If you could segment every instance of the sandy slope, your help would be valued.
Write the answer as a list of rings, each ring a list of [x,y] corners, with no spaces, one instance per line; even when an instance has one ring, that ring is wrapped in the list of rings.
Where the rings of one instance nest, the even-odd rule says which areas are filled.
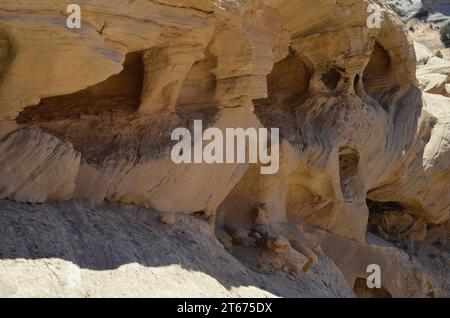
[[[279,272],[264,274],[252,271],[226,251],[213,235],[207,223],[190,216],[175,215],[175,225],[166,225],[159,222],[159,214],[146,209],[132,206],[103,205],[94,209],[79,203],[70,203],[51,205],[26,205],[1,200],[0,205],[0,297],[20,297],[24,296],[53,297],[69,296],[78,297],[272,297],[352,297],[353,293],[345,281],[341,273],[329,258],[321,256],[319,262],[301,278]]]

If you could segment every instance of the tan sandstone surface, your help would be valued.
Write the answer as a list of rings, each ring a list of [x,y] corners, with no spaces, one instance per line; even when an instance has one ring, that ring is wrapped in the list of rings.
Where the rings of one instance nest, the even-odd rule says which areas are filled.
[[[376,297],[449,297],[450,135],[449,60],[437,58],[427,47],[408,38],[405,25],[383,1],[361,0],[221,0],[138,0],[132,1],[78,0],[82,13],[82,29],[67,29],[66,1],[2,0],[0,10],[0,296],[113,296]],[[274,175],[261,175],[259,164],[175,164],[171,159],[171,132],[178,127],[193,129],[193,121],[199,119],[210,128],[280,128],[280,170]],[[365,290],[366,269],[371,263],[382,266],[382,288],[375,291]],[[382,28],[368,28],[368,4],[381,5]]]

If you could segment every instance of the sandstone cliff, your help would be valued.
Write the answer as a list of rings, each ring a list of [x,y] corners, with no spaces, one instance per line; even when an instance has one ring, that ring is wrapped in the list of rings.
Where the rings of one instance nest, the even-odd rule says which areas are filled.
[[[450,136],[450,100],[448,96],[448,60],[418,56],[401,20],[383,1],[353,0],[256,0],[252,1],[216,0],[138,0],[134,1],[78,0],[82,13],[82,29],[66,28],[66,3],[53,0],[2,0],[0,10],[0,200],[0,294],[6,296],[40,296],[63,295],[88,296],[265,296],[353,296],[436,297],[449,296]],[[199,118],[209,127],[225,128],[274,127],[281,129],[279,173],[262,176],[259,164],[175,164],[170,158],[172,129],[191,126]],[[364,289],[367,265],[378,264],[382,269],[383,288],[373,291]],[[374,3],[381,7],[382,27],[369,28],[367,6]],[[165,278],[183,287],[163,286]],[[160,213],[171,215],[156,222]],[[132,275],[136,280],[123,285]],[[79,275],[71,282],[73,271]],[[161,287],[172,290],[162,294]]]

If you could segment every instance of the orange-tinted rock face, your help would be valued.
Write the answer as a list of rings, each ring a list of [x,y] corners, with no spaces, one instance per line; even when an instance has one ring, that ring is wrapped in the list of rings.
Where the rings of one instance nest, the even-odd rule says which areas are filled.
[[[268,227],[279,222],[312,226],[364,244],[370,210],[367,202],[394,202],[425,224],[440,225],[450,217],[450,102],[446,89],[447,64],[421,55],[418,75],[423,93],[416,77],[416,55],[404,25],[393,11],[380,2],[380,28],[368,25],[368,0],[314,0],[218,1],[116,1],[113,6],[108,0],[78,1],[82,11],[82,29],[67,29],[64,13],[66,8],[50,0],[32,1],[2,0],[0,11],[0,199],[34,203],[47,203],[81,199],[97,204],[108,202],[139,205],[157,210],[198,215],[234,233],[237,227],[246,227],[247,235],[239,241],[251,246],[264,239],[265,232],[248,230],[255,225]],[[171,132],[180,126],[193,130],[193,120],[200,120],[207,127],[215,127],[224,132],[229,128],[277,128],[281,131],[279,169],[273,176],[260,174],[260,164],[175,164],[171,158]],[[317,260],[316,252],[306,243],[292,244],[292,248],[306,257],[298,268],[311,267]],[[350,275],[349,283],[367,296],[358,277]],[[285,256],[288,263],[297,258]]]

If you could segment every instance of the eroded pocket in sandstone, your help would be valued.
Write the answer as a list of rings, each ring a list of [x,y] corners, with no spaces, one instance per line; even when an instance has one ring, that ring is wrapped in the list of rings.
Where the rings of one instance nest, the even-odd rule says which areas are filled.
[[[287,57],[280,61],[274,64],[272,71],[267,77],[268,98],[255,101],[256,106],[270,104],[275,105],[297,103],[307,97],[311,76],[311,71],[306,58],[301,56],[298,52],[291,48]]]
[[[421,217],[414,215],[407,210],[409,209],[396,202],[379,202],[367,199],[367,204],[369,209],[368,232],[372,233],[388,241],[402,249],[408,252],[410,259],[417,251],[418,243],[424,241],[427,235],[427,225]]]
[[[354,285],[353,290],[357,297],[362,298],[392,298],[392,296],[390,292],[383,286],[380,287],[382,288],[368,288],[367,285],[367,279],[362,277],[358,277],[360,278],[356,278]]]
[[[104,81],[80,91],[66,95],[43,98],[38,105],[28,106],[21,112],[17,118],[17,122],[22,123],[46,122],[58,119],[78,119],[84,115],[96,116],[101,114],[114,112],[118,113],[129,114],[137,111],[140,104],[142,91],[144,69],[141,52],[128,53],[123,66],[123,71],[110,77]]]

